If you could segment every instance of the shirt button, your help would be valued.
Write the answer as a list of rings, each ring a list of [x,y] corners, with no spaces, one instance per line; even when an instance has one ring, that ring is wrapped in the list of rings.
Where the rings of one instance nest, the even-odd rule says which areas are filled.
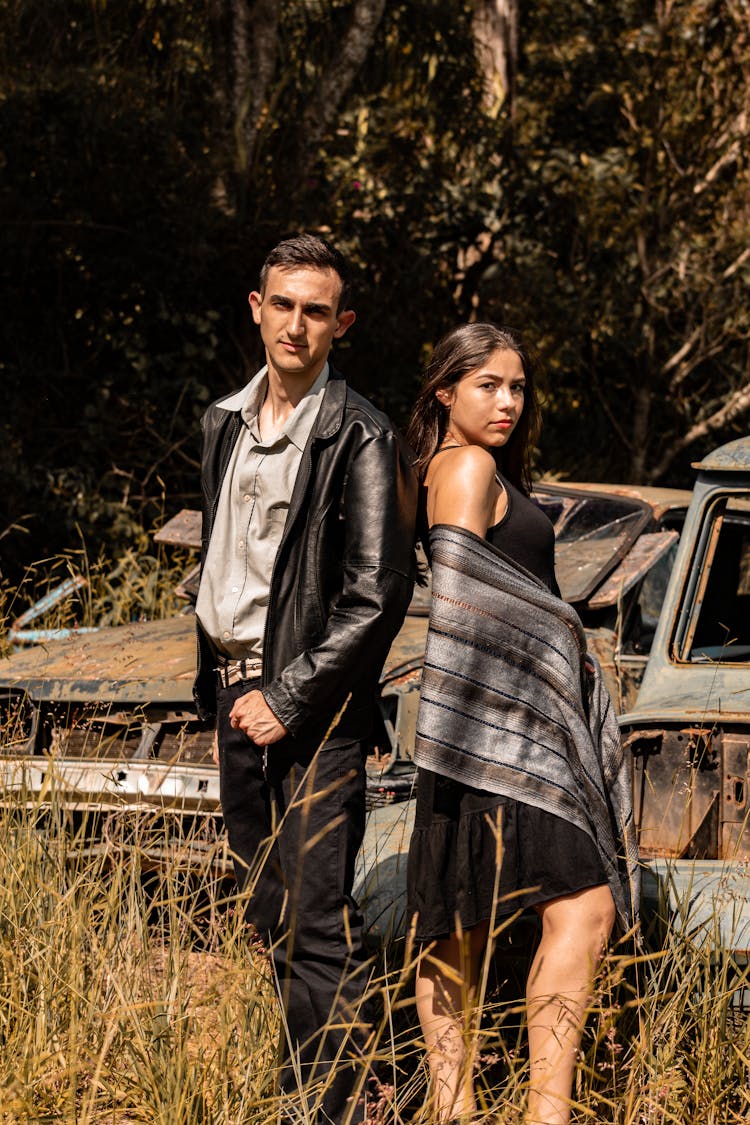
[[[232,592],[234,593],[238,592],[238,588],[237,586],[233,586],[232,588]]]
[[[247,494],[244,494],[243,498],[246,503],[249,503],[251,500],[251,495],[246,493]]]
[[[232,636],[230,631],[224,631],[224,639],[228,639]]]

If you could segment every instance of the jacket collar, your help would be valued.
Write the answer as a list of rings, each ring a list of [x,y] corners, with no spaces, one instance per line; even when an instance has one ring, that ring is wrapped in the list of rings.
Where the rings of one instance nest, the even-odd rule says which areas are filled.
[[[331,367],[322,402],[312,433],[312,439],[327,439],[332,437],[341,429],[346,401],[347,385],[341,374]]]

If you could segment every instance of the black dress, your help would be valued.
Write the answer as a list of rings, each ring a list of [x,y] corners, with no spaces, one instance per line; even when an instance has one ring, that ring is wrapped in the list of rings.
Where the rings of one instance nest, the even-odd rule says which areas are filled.
[[[556,815],[504,796],[474,788],[420,767],[417,777],[415,825],[409,849],[407,876],[408,916],[417,914],[416,939],[424,941],[446,936],[457,929],[457,919],[465,929],[493,916],[498,917],[608,881],[594,842],[580,829]],[[488,541],[537,576],[555,593],[559,593],[554,574],[554,532],[544,512],[502,477],[509,505],[502,521],[487,530]]]

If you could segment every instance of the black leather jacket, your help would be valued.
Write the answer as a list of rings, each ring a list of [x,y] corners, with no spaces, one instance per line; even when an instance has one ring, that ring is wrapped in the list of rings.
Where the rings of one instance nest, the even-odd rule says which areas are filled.
[[[364,738],[369,726],[375,687],[391,643],[401,625],[412,594],[415,569],[414,532],[418,489],[410,452],[386,416],[353,390],[331,369],[322,404],[301,461],[282,538],[273,569],[263,648],[262,691],[271,709],[296,740],[319,740],[347,698],[352,694],[335,734],[340,737]],[[214,403],[203,417],[202,491],[203,495],[202,559],[206,554],[217,509],[221,484],[242,425],[240,413],[217,408]],[[209,642],[198,623],[198,670],[193,692],[200,717],[210,721],[216,714],[214,659]]]

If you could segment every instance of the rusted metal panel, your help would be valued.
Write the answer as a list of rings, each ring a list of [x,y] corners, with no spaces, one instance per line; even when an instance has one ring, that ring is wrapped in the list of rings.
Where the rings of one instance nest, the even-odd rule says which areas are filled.
[[[103,629],[88,637],[76,637],[48,646],[39,646],[0,661],[0,676],[5,687],[17,687],[38,700],[65,700],[85,702],[154,703],[169,701],[192,706],[192,687],[195,671],[195,623],[192,615],[180,615],[164,620]]]
[[[587,648],[595,656],[601,667],[605,684],[613,700],[617,703],[620,693],[619,674],[615,659],[615,655],[617,644],[617,635],[614,630],[602,627],[602,628],[586,630]]]
[[[748,789],[748,753],[750,749],[750,730],[738,731],[708,724],[675,728],[665,726],[632,730],[623,741],[634,757],[635,809],[641,853],[645,857],[666,857],[746,862],[750,857],[750,835],[747,831],[750,796]]]
[[[398,761],[407,761],[412,762],[415,742],[421,673],[421,669],[416,669],[385,684],[382,694],[385,701],[392,696],[396,699],[396,708],[395,719],[391,722],[388,718],[384,720],[391,746],[390,761],[382,772],[389,772]]]
[[[644,533],[633,545],[629,552],[599,589],[590,597],[587,604],[590,609],[598,609],[617,604],[626,592],[632,588],[670,549],[678,540],[680,535],[675,531]]]
[[[82,709],[56,707],[45,717],[49,728],[49,751],[60,758],[88,759],[95,761],[106,759],[121,761],[159,759],[164,763],[211,764],[213,734],[188,716],[149,707],[126,715],[118,715],[90,707]]]
[[[5,797],[35,803],[50,797],[54,787],[54,799],[72,810],[93,807],[100,809],[167,807],[185,812],[215,813],[219,807],[219,778],[217,768],[201,768],[166,762],[98,762],[89,760],[34,757],[0,760],[0,787]]]
[[[719,857],[732,861],[745,861],[750,859],[750,834],[748,830],[750,814],[750,775],[747,770],[750,763],[750,732],[726,732],[723,739],[723,758],[721,806],[721,836]]]
[[[585,629],[588,650],[595,656],[601,667],[603,679],[617,712],[633,706],[642,679],[647,659],[645,655],[624,655],[620,652],[618,635],[615,630],[605,627]]]
[[[750,437],[741,437],[710,452],[702,461],[693,463],[693,468],[703,471],[720,473],[731,472],[750,473]]]
[[[669,511],[685,511],[689,505],[692,494],[690,490],[645,486],[588,482],[546,481],[543,479],[539,482],[540,486],[549,485],[574,492],[610,495],[641,501],[649,505],[656,521],[660,521]]]
[[[194,604],[197,600],[199,590],[201,569],[200,564],[196,564],[185,576],[175,588],[174,592],[178,597],[183,598]]]
[[[712,859],[718,858],[719,793],[720,781],[715,747],[697,760],[694,751],[699,738],[711,738],[706,733],[684,729],[637,732],[626,741],[634,756],[635,808],[641,854],[647,857],[655,856]]]
[[[156,542],[199,550],[201,546],[201,512],[193,509],[184,509],[169,520],[153,535]]]
[[[394,640],[384,665],[381,682],[386,682],[415,668],[421,668],[424,654],[428,624],[428,618],[424,616],[417,616],[407,615],[401,629]]]
[[[591,491],[576,494],[575,488],[564,489],[551,483],[535,489],[535,497],[553,521],[555,533],[555,569],[562,597],[572,603],[584,603],[628,552],[641,534],[649,528],[653,520],[653,512],[645,502],[628,497],[615,498],[612,493]]]

